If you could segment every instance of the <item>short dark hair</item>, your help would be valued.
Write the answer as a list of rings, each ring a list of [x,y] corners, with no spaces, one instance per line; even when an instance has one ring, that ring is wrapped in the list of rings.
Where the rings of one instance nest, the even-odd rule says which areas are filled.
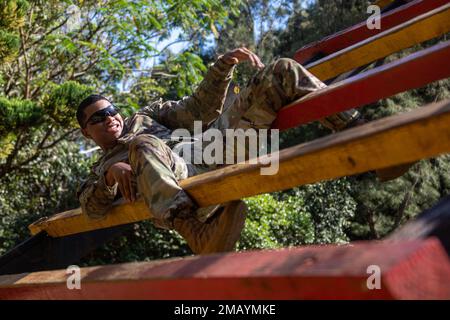
[[[109,102],[111,101],[107,98],[101,95],[97,94],[91,94],[82,101],[78,106],[76,114],[77,120],[81,128],[85,128],[84,120],[85,122],[85,115],[84,110],[89,106],[101,100],[105,100]]]

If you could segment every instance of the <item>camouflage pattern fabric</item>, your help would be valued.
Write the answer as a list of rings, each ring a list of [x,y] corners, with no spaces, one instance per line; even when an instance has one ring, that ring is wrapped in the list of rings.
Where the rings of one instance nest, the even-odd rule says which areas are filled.
[[[205,221],[217,207],[197,209],[196,205],[179,186],[177,181],[212,169],[217,166],[209,166],[188,164],[170,149],[177,143],[170,139],[173,129],[184,128],[192,132],[195,120],[204,122],[205,127],[215,128],[220,130],[242,128],[269,129],[281,107],[307,94],[326,86],[299,64],[290,59],[279,59],[254,75],[248,84],[227,108],[222,110],[234,67],[226,64],[219,59],[210,69],[194,94],[179,101],[165,101],[159,100],[142,109],[124,122],[124,130],[115,147],[106,151],[94,166],[88,178],[79,190],[78,195],[83,212],[93,219],[103,218],[118,194],[117,186],[108,187],[105,182],[105,173],[112,164],[121,161],[130,164],[135,175],[138,193],[142,196],[152,212],[155,225],[162,228],[173,228],[173,217],[180,216],[194,215],[201,221]],[[325,118],[321,122],[330,129],[338,130],[354,120],[359,115],[355,110]]]
[[[151,210],[154,217],[152,220],[157,227],[170,229],[173,228],[173,219],[177,216],[180,218],[190,216],[196,210],[196,206],[183,190],[179,186],[177,181],[188,177],[188,171],[185,162],[177,155],[160,139],[152,135],[139,135],[132,140],[129,147],[129,157],[130,165],[136,178],[137,185],[137,189],[143,197],[146,204]]]
[[[104,217],[114,200],[119,196],[117,186],[107,187],[105,180],[105,173],[112,164],[120,161],[128,163],[129,144],[137,137],[141,135],[151,135],[163,141],[170,147],[174,144],[170,139],[172,130],[179,128],[185,128],[191,131],[194,120],[200,120],[208,124],[221,114],[221,110],[234,67],[226,64],[219,59],[209,68],[208,72],[194,94],[179,101],[166,101],[158,100],[140,110],[135,114],[124,121],[124,127],[122,135],[114,148],[106,150],[99,160],[94,164],[88,177],[78,190],[77,193],[83,212],[93,219],[100,219]],[[191,174],[198,172],[191,168]]]
[[[313,75],[301,65],[292,59],[283,58],[274,62],[254,75],[247,85],[236,98],[233,104],[227,109],[223,113],[211,126],[212,127],[222,130],[230,128],[234,129],[239,128],[246,129],[250,128],[261,129],[269,129],[272,123],[275,119],[279,110],[284,106],[310,93],[327,86]],[[326,117],[319,121],[328,128],[336,131],[342,129],[359,117],[359,112],[355,110],[351,110]]]

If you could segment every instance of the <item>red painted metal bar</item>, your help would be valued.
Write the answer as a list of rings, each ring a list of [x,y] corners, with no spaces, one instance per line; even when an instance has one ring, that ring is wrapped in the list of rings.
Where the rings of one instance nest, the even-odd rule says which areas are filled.
[[[450,40],[436,45],[430,48],[417,52],[406,57],[345,80],[308,95],[281,109],[272,127],[283,130],[313,121],[335,113],[368,104],[404,91],[420,87],[432,82],[450,77]]]
[[[295,60],[302,64],[307,63],[311,58],[320,53],[324,56],[328,55],[348,47],[375,35],[409,20],[424,13],[434,9],[449,2],[449,0],[416,0],[402,6],[386,13],[381,15],[381,29],[368,29],[365,21],[358,24],[321,40],[303,47],[296,52],[294,56]]]
[[[151,262],[123,264],[85,268],[81,269],[81,290],[69,290],[66,285],[67,275],[65,270],[39,272],[0,277],[0,299],[189,299],[213,300],[218,299],[413,299],[450,299],[450,265],[448,257],[440,242],[435,237],[424,240],[404,242],[363,242],[347,245],[313,246],[273,251],[259,251],[190,257]],[[369,288],[367,284],[376,285],[376,272],[380,275],[380,289]]]

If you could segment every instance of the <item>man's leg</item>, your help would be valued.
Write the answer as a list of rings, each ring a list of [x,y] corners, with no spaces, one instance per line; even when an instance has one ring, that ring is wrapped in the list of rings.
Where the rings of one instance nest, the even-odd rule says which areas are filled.
[[[202,209],[199,209],[192,199],[180,188],[177,181],[186,178],[189,170],[184,160],[174,153],[162,140],[150,135],[143,135],[136,137],[129,145],[129,160],[136,177],[138,190],[153,215],[152,221],[157,227],[176,230],[186,241],[194,253],[201,254],[228,251],[232,250],[239,237],[244,224],[246,213],[246,208],[244,203],[240,201],[233,201],[224,205],[212,215],[207,215],[204,220],[200,221],[198,215],[202,215]]]
[[[186,163],[177,155],[161,140],[155,136],[147,135],[139,135],[130,143],[129,150],[129,158],[130,164],[136,177],[138,191],[144,199],[145,202],[152,212],[153,218],[152,220],[158,228],[173,229],[173,221],[176,215],[180,217],[191,215],[195,212],[196,206],[186,193],[182,190],[177,181],[185,178],[188,176]]]
[[[212,127],[222,130],[229,128],[239,128],[246,129],[250,128],[261,129],[268,129],[277,116],[277,112],[284,106],[300,98],[305,95],[325,87],[326,85],[295,61],[290,59],[283,58],[276,61],[256,74],[235,100],[213,124]],[[319,120],[322,125],[335,132],[365,123],[365,121],[357,110],[352,109],[331,115]],[[386,181],[394,179],[404,174],[412,164],[407,164],[398,166],[382,169],[376,171],[378,178],[382,181]]]
[[[308,94],[325,87],[326,85],[295,61],[291,59],[283,58],[276,61],[257,73],[255,75],[241,92],[234,102],[211,126],[220,130],[242,128],[269,129],[276,117],[279,110],[286,105]],[[324,126],[335,131],[343,129],[358,119],[359,113],[355,110],[349,110],[319,120]]]

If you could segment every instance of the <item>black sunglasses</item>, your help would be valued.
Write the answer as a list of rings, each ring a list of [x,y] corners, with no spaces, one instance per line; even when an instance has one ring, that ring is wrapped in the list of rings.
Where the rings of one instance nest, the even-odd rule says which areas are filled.
[[[86,125],[89,124],[93,125],[99,123],[103,122],[109,116],[113,116],[117,115],[119,111],[118,111],[114,105],[110,105],[105,108],[98,111],[92,114],[86,122]]]

